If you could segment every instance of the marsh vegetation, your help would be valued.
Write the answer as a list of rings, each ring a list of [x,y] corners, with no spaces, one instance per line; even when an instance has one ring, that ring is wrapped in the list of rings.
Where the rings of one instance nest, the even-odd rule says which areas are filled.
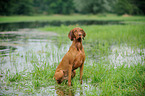
[[[66,26],[67,25],[53,26],[47,26],[39,28],[33,29],[20,29],[16,31],[0,32],[0,40],[2,48],[0,52],[0,83],[1,81],[0,90],[0,95],[76,95],[87,95],[91,96],[98,95],[132,95],[130,96],[139,95],[145,95],[145,32],[145,22],[143,17],[129,17],[132,18],[136,18],[136,20],[132,19],[123,21],[128,23],[124,25],[113,25],[109,24],[105,25],[78,25],[78,24]],[[53,78],[55,70],[58,64],[61,60],[64,55],[68,50],[71,43],[67,36],[70,30],[75,27],[80,27],[84,29],[87,35],[84,41],[83,39],[83,44],[85,51],[86,55],[86,59],[84,67],[83,84],[81,85],[79,81],[79,70],[77,70],[76,76],[72,81],[72,86],[68,87],[66,83],[67,81],[63,82],[61,85],[57,85]],[[131,22],[138,22],[136,23],[129,23]]]

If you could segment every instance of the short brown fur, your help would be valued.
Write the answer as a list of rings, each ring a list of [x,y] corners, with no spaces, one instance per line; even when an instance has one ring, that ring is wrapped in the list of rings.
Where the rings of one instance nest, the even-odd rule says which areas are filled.
[[[76,74],[75,69],[80,68],[80,80],[82,85],[83,66],[84,68],[85,54],[84,49],[82,43],[82,39],[85,39],[83,38],[87,35],[86,34],[82,28],[78,28],[78,27],[73,29],[69,32],[68,37],[69,37],[71,41],[73,41],[71,46],[70,46],[69,50],[64,56],[62,60],[56,69],[54,77],[58,84],[61,84],[63,80],[68,80],[68,85],[71,86],[71,80],[75,75]]]

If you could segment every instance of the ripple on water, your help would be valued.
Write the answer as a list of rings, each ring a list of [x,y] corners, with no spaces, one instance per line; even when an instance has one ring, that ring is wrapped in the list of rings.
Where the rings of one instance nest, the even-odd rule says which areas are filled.
[[[112,52],[111,55],[108,56],[108,60],[109,59],[111,65],[114,65],[114,68],[118,67],[116,66],[120,66],[124,64],[125,64],[125,67],[128,67],[126,66],[130,67],[130,66],[135,64],[135,65],[139,64],[137,63],[144,64],[144,61],[145,57],[144,59],[145,55],[145,49],[142,49],[142,50],[138,48],[136,49],[130,47],[126,45],[124,46],[119,46],[121,47],[117,46],[112,46],[111,49]]]

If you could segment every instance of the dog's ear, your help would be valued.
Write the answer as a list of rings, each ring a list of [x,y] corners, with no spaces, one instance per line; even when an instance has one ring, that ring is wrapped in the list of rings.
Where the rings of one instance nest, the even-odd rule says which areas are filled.
[[[73,29],[69,32],[68,36],[71,41],[73,41],[73,38],[75,38],[74,34],[74,30]]]
[[[86,35],[85,31],[83,30],[82,29],[83,38],[83,40]]]

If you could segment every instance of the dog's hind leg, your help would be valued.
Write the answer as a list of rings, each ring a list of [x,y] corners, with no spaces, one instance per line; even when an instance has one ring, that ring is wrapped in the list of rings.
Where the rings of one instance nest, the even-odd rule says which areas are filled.
[[[71,77],[73,77],[71,78],[75,77],[76,73],[75,69],[74,71],[73,69]]]

